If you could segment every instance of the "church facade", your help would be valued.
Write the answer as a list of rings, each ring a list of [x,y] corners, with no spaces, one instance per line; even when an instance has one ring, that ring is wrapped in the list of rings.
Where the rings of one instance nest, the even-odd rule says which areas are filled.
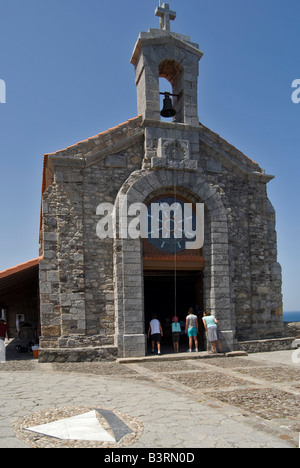
[[[281,268],[277,261],[277,247],[274,210],[267,194],[267,184],[272,178],[257,164],[199,122],[197,102],[199,62],[203,54],[189,37],[171,32],[170,23],[176,16],[167,3],[155,10],[160,19],[160,28],[140,33],[131,58],[134,67],[137,90],[138,116],[116,127],[56,153],[45,155],[44,162],[41,236],[40,293],[41,332],[40,357],[41,361],[95,360],[146,355],[147,342],[146,333],[151,314],[155,313],[163,320],[169,320],[175,313],[182,319],[191,305],[200,316],[207,308],[218,319],[220,337],[225,350],[236,350],[241,341],[271,338],[283,336]],[[146,219],[152,219],[150,208],[154,203],[158,206],[192,207],[192,218],[197,222],[196,207],[202,205],[204,212],[202,222],[203,242],[191,249],[174,234],[177,218],[171,208],[168,221],[169,236],[152,238],[150,230],[138,237],[123,231],[133,222],[137,233],[136,217],[138,208],[144,206],[147,210]],[[161,118],[160,78],[166,78],[173,90],[165,95],[164,108],[169,119]],[[107,231],[112,225],[114,235],[99,235],[99,228],[107,221]],[[161,210],[158,226],[164,223]]]

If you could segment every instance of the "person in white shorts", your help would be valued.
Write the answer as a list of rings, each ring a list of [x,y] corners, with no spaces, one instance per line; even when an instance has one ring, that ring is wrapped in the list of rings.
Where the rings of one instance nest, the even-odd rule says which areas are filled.
[[[218,338],[218,333],[217,328],[218,320],[214,317],[211,315],[210,311],[205,311],[204,313],[203,322],[207,335],[207,339],[211,345],[212,351],[212,353],[216,353],[216,346],[217,344],[220,353],[222,353],[222,346],[220,341]]]

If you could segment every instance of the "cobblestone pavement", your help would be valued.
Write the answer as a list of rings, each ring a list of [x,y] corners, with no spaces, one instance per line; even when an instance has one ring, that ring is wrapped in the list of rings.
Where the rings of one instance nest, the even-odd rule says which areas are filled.
[[[207,359],[196,359],[163,361],[157,356],[154,361],[136,362],[130,364],[106,363],[40,364],[35,360],[9,361],[0,365],[1,412],[0,417],[0,447],[21,448],[30,444],[16,436],[15,427],[25,418],[39,414],[50,414],[63,408],[74,408],[78,407],[101,408],[119,412],[137,421],[143,430],[127,445],[133,448],[227,448],[235,447],[266,448],[298,448],[300,427],[299,399],[300,393],[300,366],[292,363],[292,351],[256,354],[243,357],[214,357]],[[78,446],[70,443],[69,447]]]

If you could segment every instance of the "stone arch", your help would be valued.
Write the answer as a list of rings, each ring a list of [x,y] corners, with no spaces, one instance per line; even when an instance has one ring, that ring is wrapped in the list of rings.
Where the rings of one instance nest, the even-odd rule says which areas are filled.
[[[182,74],[184,70],[182,66],[175,60],[168,59],[164,59],[159,65],[158,70],[159,77],[161,77],[167,79],[171,84],[173,87],[176,83],[176,81],[181,74]]]
[[[230,284],[229,248],[228,237],[227,214],[219,193],[207,183],[202,175],[194,172],[167,170],[145,171],[141,170],[133,173],[121,187],[115,202],[116,219],[119,219],[119,206],[121,198],[126,196],[126,202],[130,205],[134,203],[146,203],[151,197],[175,187],[177,191],[184,195],[194,202],[202,202],[205,206],[205,244],[203,250],[203,254],[206,259],[206,265],[204,273],[204,296],[205,304],[220,321],[221,338],[225,349],[235,349],[235,313]],[[116,330],[116,343],[121,357],[144,356],[146,348],[146,339],[144,329],[143,257],[141,239],[117,238],[114,242],[114,278]]]

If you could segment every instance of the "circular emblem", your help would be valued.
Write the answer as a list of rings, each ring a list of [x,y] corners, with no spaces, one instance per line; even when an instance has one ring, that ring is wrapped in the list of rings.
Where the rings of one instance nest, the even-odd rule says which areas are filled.
[[[190,208],[190,204],[175,196],[170,196],[161,197],[151,201],[148,205],[148,242],[154,247],[160,251],[169,254],[173,254],[183,252],[186,248],[186,241],[192,241],[195,239],[196,219],[195,212],[191,209],[187,210],[187,204]]]

